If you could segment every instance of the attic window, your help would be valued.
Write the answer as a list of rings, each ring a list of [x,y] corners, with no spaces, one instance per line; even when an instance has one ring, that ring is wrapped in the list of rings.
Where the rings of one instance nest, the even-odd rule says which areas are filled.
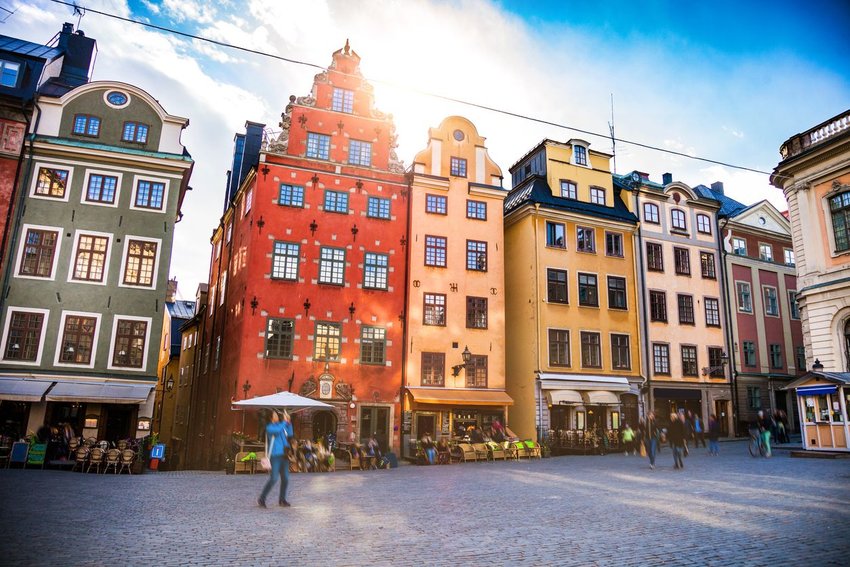
[[[11,88],[16,87],[20,70],[20,64],[7,61],[0,60],[0,86]]]
[[[126,106],[129,102],[129,97],[126,93],[119,91],[106,91],[104,98],[106,102],[110,107],[117,108],[122,108]]]
[[[587,166],[587,148],[583,146],[579,145],[573,145],[573,158],[574,164],[578,165]]]

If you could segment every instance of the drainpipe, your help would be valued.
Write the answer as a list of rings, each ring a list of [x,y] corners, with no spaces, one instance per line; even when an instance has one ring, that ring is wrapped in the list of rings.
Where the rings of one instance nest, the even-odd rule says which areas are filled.
[[[402,349],[400,395],[401,422],[400,433],[400,454],[402,458],[406,458],[407,447],[404,441],[404,418],[406,403],[405,388],[408,376],[407,370],[408,352],[408,325],[407,327],[409,300],[410,256],[411,238],[412,196],[412,187],[414,174],[412,167],[407,176],[407,216],[405,230],[406,248],[405,252],[404,301],[401,319],[403,337],[402,342]],[[411,416],[411,428],[412,426],[412,414]],[[434,435],[438,436],[435,430]]]
[[[720,267],[725,309],[727,350],[730,362],[732,398],[732,436],[738,436],[738,401],[737,379],[738,373],[736,359],[737,352],[735,347],[734,332],[732,324],[732,304],[730,300],[730,295],[726,265],[728,254],[723,243],[724,237],[723,233],[730,219],[724,219],[721,227],[719,215],[716,219],[718,253],[721,258]]]
[[[644,355],[643,366],[645,370],[644,381],[640,390],[645,390],[647,398],[647,402],[646,406],[648,409],[645,414],[654,410],[654,405],[652,401],[651,380],[650,364],[651,356],[651,345],[648,325],[647,298],[645,275],[643,268],[644,264],[643,252],[642,229],[642,224],[638,215],[638,224],[636,233],[638,254],[637,253],[638,265],[636,271],[640,285],[639,286],[642,319]],[[634,196],[636,214],[640,214],[638,194],[637,191]]]
[[[535,317],[535,331],[536,335],[535,346],[535,354],[537,370],[535,372],[535,388],[537,400],[537,442],[542,444],[543,434],[543,423],[542,414],[545,407],[542,402],[542,384],[539,373],[540,363],[540,308],[539,285],[539,240],[538,229],[540,204],[535,202],[534,225],[534,251],[535,255],[534,262],[534,295]]]

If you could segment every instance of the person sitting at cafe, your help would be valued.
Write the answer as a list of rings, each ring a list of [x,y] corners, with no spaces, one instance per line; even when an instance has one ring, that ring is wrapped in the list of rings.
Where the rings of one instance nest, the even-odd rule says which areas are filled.
[[[436,463],[436,448],[434,443],[431,437],[430,432],[425,432],[421,439],[421,444],[425,454],[427,464],[432,465]]]
[[[449,445],[447,441],[443,438],[438,440],[436,444],[437,460],[438,464],[449,464],[451,459],[451,454]]]
[[[470,439],[472,443],[482,443],[486,441],[482,432],[479,428],[475,427],[472,431],[470,435]]]

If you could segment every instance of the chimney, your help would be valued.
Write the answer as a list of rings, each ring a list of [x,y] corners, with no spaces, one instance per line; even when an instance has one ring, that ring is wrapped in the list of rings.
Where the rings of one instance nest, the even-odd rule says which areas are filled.
[[[663,173],[662,178],[664,186],[665,185],[667,185],[673,182],[672,174],[668,172],[669,173]]]
[[[167,285],[165,303],[174,303],[176,294],[178,286],[178,282],[176,278],[168,279]]]
[[[711,184],[711,186],[712,191],[713,191],[720,194],[721,195],[725,195],[724,190],[724,186],[723,182],[719,181],[717,181]]]
[[[62,82],[69,86],[74,87],[88,83],[96,49],[96,40],[86,37],[82,30],[75,31],[72,23],[64,23],[59,36],[58,46],[64,53],[60,75]]]

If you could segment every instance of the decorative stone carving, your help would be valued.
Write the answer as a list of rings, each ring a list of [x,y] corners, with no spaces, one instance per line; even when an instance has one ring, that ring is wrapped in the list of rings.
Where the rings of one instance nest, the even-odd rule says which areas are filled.
[[[301,387],[299,392],[301,396],[308,397],[312,396],[317,390],[317,383],[314,377],[311,375],[304,383]]]
[[[351,387],[350,385],[343,382],[338,382],[335,386],[336,393],[339,398],[346,400],[351,400],[352,396]]]
[[[282,130],[275,141],[269,142],[267,150],[272,153],[287,153],[291,122],[291,112],[296,99],[296,96],[290,96],[289,102],[285,108],[284,113],[281,114],[281,121],[278,123]]]
[[[309,107],[314,107],[316,103],[316,99],[311,95],[301,97],[297,97],[296,104]]]
[[[314,83],[328,83],[328,75],[327,70],[324,70],[314,76]]]

